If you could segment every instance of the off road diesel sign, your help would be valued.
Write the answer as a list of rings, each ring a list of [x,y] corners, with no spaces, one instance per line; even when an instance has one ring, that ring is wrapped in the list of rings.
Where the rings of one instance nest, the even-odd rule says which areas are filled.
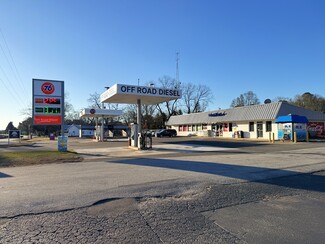
[[[135,86],[121,85],[119,88],[119,92],[122,93],[130,94],[149,95],[166,96],[179,97],[180,95],[180,90],[169,89],[157,88],[153,87]]]
[[[177,89],[162,88],[145,86],[137,86],[120,84],[116,84],[102,94],[101,95],[101,102],[116,102],[120,103],[124,101],[129,101],[132,99],[129,97],[135,97],[140,99],[144,101],[150,101],[150,103],[157,103],[165,101],[177,99],[181,97],[181,90]]]

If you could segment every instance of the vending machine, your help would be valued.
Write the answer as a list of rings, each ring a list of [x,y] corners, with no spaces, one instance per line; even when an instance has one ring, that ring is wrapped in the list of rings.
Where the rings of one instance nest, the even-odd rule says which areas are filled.
[[[138,127],[139,129],[138,124],[134,123],[132,123],[131,126],[131,131],[130,135],[131,141],[131,146],[134,147],[138,147],[138,132],[139,134]]]

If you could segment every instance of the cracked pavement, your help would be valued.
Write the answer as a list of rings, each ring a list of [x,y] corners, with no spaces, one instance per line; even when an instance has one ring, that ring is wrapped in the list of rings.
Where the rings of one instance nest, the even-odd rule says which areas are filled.
[[[230,229],[233,223],[238,222],[238,214],[232,214],[232,218],[217,211],[235,207],[248,208],[250,215],[256,211],[256,206],[252,208],[251,204],[271,203],[282,198],[290,199],[281,206],[283,208],[289,204],[300,202],[301,206],[295,211],[288,214],[284,211],[282,216],[272,224],[277,224],[290,217],[292,222],[296,219],[303,223],[303,228],[310,228],[310,224],[314,229],[302,232],[288,228],[285,237],[288,239],[278,239],[283,243],[321,243],[325,237],[324,224],[325,192],[325,172],[313,173],[267,180],[259,182],[253,182],[224,185],[210,185],[198,192],[185,193],[175,196],[113,199],[106,199],[92,206],[77,209],[47,213],[29,214],[7,219],[1,219],[0,230],[0,243],[7,243],[247,243],[268,243],[259,235],[252,235],[248,238],[242,229],[245,225],[240,226],[238,230]],[[312,213],[303,216],[299,211],[304,211],[309,204],[315,204],[316,208],[311,208]],[[267,214],[266,218],[274,215],[278,210],[273,212],[268,208],[261,208]],[[266,232],[270,238],[278,238],[278,232],[272,233]],[[308,197],[309,201],[300,201]],[[246,216],[246,224],[250,221]],[[256,227],[260,223],[254,223]],[[284,225],[281,229],[287,229]]]
[[[174,155],[162,157],[158,155],[146,158],[124,158],[102,159],[98,163],[90,161],[79,164],[30,167],[23,169],[1,169],[2,173],[11,176],[0,178],[1,207],[0,212],[0,243],[268,243],[272,242],[291,243],[322,243],[325,238],[325,220],[324,216],[325,202],[325,172],[320,168],[324,166],[323,149],[291,151],[284,158],[291,159],[279,167],[282,150],[261,154],[223,154],[216,153],[201,155]],[[58,193],[45,194],[46,190],[55,188],[52,184],[57,181],[61,183]],[[113,185],[107,184],[107,176],[111,173],[120,176],[112,179]],[[54,178],[42,174],[49,169],[54,170],[48,174]],[[81,184],[80,188],[73,186],[69,187],[69,183]],[[132,172],[138,176],[129,175],[128,182],[125,178]],[[27,194],[19,193],[17,186]],[[267,168],[272,159],[276,162]],[[82,176],[87,176],[91,181],[84,180]],[[70,176],[75,180],[65,182]],[[31,180],[27,175],[33,175],[35,179]],[[103,179],[99,174],[103,170]],[[98,171],[90,172],[95,167]],[[90,170],[83,175],[82,171]]]

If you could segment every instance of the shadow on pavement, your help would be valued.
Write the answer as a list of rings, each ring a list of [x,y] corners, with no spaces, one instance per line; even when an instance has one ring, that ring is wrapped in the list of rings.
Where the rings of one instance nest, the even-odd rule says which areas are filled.
[[[3,178],[8,178],[13,176],[0,172],[0,179]]]
[[[237,148],[252,147],[263,146],[266,144],[262,143],[239,141],[223,141],[203,140],[192,140],[172,141],[170,140],[162,143],[173,144],[186,144],[191,145],[191,144],[203,146],[219,147],[230,148]]]
[[[308,184],[308,182],[300,182],[300,183],[288,181],[285,176],[291,176],[303,173],[285,169],[275,169],[260,167],[228,164],[220,163],[203,162],[185,161],[172,159],[136,158],[138,159],[123,159],[110,161],[107,163],[113,163],[134,165],[143,166],[163,168],[179,170],[192,172],[203,173],[228,177],[237,179],[262,182],[267,184],[271,184],[298,189],[310,190],[314,191],[325,192],[325,176],[321,175],[308,175],[309,182],[316,182],[319,184]],[[282,177],[284,179],[276,181],[267,179],[277,178]]]

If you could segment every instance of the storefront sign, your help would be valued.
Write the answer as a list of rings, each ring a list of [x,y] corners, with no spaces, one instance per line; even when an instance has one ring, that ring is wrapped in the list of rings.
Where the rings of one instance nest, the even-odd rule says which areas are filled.
[[[8,138],[20,138],[20,130],[9,130],[8,133]]]
[[[224,116],[227,114],[224,112],[217,112],[215,113],[211,113],[207,115],[210,117],[216,117],[220,116]]]

